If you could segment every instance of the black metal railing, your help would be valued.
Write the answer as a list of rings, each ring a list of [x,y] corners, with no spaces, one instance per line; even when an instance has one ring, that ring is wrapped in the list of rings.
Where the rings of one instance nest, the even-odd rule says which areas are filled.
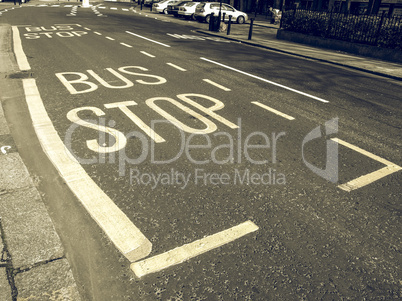
[[[298,9],[288,10],[283,12],[281,23],[281,28],[292,31],[322,37],[382,47],[402,50],[402,16],[397,16],[389,17],[385,12],[379,15],[356,15],[333,12],[327,12]]]

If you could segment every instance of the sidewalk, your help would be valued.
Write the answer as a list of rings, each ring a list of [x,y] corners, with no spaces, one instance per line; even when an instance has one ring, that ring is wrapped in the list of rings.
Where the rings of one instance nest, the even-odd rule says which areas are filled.
[[[402,64],[394,63],[355,55],[343,52],[310,46],[292,42],[280,40],[276,39],[276,35],[279,25],[270,24],[268,20],[263,16],[257,16],[253,27],[251,40],[248,40],[250,26],[250,22],[242,25],[236,24],[232,24],[229,36],[226,31],[222,32],[214,32],[206,30],[198,30],[198,32],[240,42],[246,44],[294,55],[305,58],[312,59],[336,65],[350,68],[398,80],[402,80]]]

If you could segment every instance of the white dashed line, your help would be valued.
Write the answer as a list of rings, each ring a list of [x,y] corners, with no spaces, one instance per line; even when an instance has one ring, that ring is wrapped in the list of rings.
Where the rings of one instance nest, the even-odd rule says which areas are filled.
[[[228,69],[248,76],[265,82],[274,85],[288,90],[308,97],[319,101],[325,103],[330,102],[326,100],[312,95],[286,86],[263,78],[246,72],[240,70],[208,59],[206,58],[201,57],[202,60],[215,64]]]
[[[85,27],[84,28],[84,29],[90,31],[92,29]]]
[[[130,48],[134,47],[130,45],[125,43],[119,43],[122,45],[129,48]]]
[[[168,65],[177,69],[181,71],[187,71],[187,70],[172,63],[165,63]]]
[[[204,79],[202,80],[212,85],[221,89],[225,91],[230,91],[232,90],[219,84],[211,80],[207,79]]]
[[[106,37],[106,39],[113,41],[116,39],[110,37]]]
[[[98,32],[93,32],[98,35],[102,35],[102,34]]]
[[[150,57],[155,58],[155,56],[144,51],[141,51],[139,52],[145,55]]]
[[[156,41],[150,39],[139,35],[131,32],[130,31],[126,31],[126,33],[127,33],[134,36],[144,39],[157,44],[167,47],[171,47],[170,46]]]
[[[290,120],[294,120],[295,118],[270,107],[258,102],[254,101],[252,103],[258,106],[275,114],[282,117],[287,119]]]

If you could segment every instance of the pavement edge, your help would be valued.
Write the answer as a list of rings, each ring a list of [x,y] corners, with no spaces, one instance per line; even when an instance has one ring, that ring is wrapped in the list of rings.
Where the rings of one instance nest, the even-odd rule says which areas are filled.
[[[17,75],[21,74],[18,69],[11,47],[12,38],[11,26],[0,24],[0,126],[0,167],[0,227],[0,246],[1,250],[0,267],[0,299],[5,301],[12,300],[59,300],[81,300],[63,245],[45,206],[41,195],[37,188],[38,179],[29,174],[28,170],[15,144],[2,107],[8,102],[21,101],[24,97],[21,81]]]

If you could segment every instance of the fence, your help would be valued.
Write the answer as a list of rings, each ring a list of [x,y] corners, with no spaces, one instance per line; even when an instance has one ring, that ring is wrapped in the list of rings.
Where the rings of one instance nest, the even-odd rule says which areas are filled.
[[[300,9],[288,10],[283,12],[281,23],[281,29],[317,36],[325,38],[329,38],[352,42],[365,44],[387,48],[402,50],[402,16],[389,17],[384,13],[380,15],[354,15],[341,13],[312,11]]]

